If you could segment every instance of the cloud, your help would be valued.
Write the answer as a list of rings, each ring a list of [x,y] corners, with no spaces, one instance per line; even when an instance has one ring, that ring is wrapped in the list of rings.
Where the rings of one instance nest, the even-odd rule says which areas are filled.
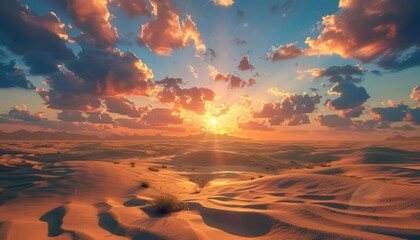
[[[234,0],[211,0],[214,4],[219,6],[228,7],[232,6],[234,4]]]
[[[49,90],[41,89],[37,89],[38,94],[43,98],[48,107],[58,109],[85,110],[91,110],[99,108],[101,104],[99,98],[124,94],[125,95],[148,96],[154,87],[150,80],[153,76],[153,72],[132,52],[123,53],[117,49],[109,50],[103,50],[86,47],[79,53],[79,58],[66,63],[67,70],[46,76],[46,83],[50,88]]]
[[[88,118],[87,116],[87,121],[91,123],[98,124],[113,124],[114,122],[113,118],[111,117],[109,113],[103,112],[87,112]]]
[[[293,0],[288,0],[281,4],[276,4],[270,7],[270,12],[274,14],[275,13],[279,10],[285,14],[287,15],[287,12],[289,12],[293,10],[294,4]]]
[[[183,83],[183,79],[179,78],[173,78],[167,77],[163,79],[155,81],[156,84],[160,85],[164,85],[165,88],[173,88]]]
[[[31,89],[35,89],[34,85],[28,80],[27,79],[23,71],[23,69],[20,69],[15,67],[16,63],[15,61],[10,61],[7,64],[0,62],[0,88],[21,88],[31,90]]]
[[[41,88],[37,88],[36,90],[40,97],[44,100],[45,104],[48,108],[56,109],[69,110],[85,110],[89,111],[97,109],[101,106],[101,102],[97,96],[93,96],[88,94],[81,94],[69,92],[60,91],[52,90],[46,90]]]
[[[288,125],[294,125],[305,124],[309,123],[309,118],[304,115],[314,112],[316,108],[316,104],[320,103],[321,96],[315,94],[311,96],[305,93],[301,95],[295,94],[290,94],[283,98],[280,102],[268,103],[264,103],[261,111],[252,113],[254,118],[267,118],[272,125],[280,125],[281,123],[285,123]]]
[[[385,108],[378,107],[372,108],[371,111],[375,118],[376,119],[381,121],[392,122],[396,122],[404,120],[406,116],[409,109],[407,105],[403,104],[398,104],[400,105],[389,107],[383,107]]]
[[[237,7],[236,10],[237,10],[237,14],[239,18],[243,18],[245,16],[245,12]]]
[[[83,114],[83,112],[79,111],[69,111],[65,110],[57,114],[57,118],[62,121],[71,122],[86,122],[87,120],[87,119]]]
[[[174,49],[183,48],[190,45],[194,45],[197,53],[201,55],[206,53],[206,47],[202,40],[200,33],[190,15],[189,15],[180,23],[179,17],[177,9],[173,6],[169,0],[150,0],[153,7],[152,13],[156,18],[154,21],[148,22],[141,26],[142,31],[138,38],[139,42],[145,45],[153,52],[160,55],[170,55]]]
[[[416,125],[420,125],[420,109],[418,106],[417,108],[411,109],[409,111],[407,115],[406,120]]]
[[[340,10],[337,14],[324,16],[322,21],[323,29],[319,36],[315,39],[308,37],[305,41],[311,49],[322,55],[336,54],[346,58],[351,58],[359,60],[365,63],[371,62],[375,62],[383,68],[397,71],[420,64],[420,35],[418,32],[416,23],[420,21],[420,16],[417,11],[420,7],[420,2],[415,0],[400,1],[396,0],[383,1],[381,0],[367,1],[361,0],[341,0],[339,4]]]
[[[153,71],[145,64],[132,52],[122,52],[117,49],[106,51],[96,49],[86,48],[79,53],[79,57],[76,61],[69,62],[66,66],[77,75],[85,80],[85,84],[84,88],[99,95],[113,95],[118,94],[135,95],[148,96],[153,86],[149,79],[153,78]]]
[[[302,55],[311,55],[311,51],[307,50],[301,50],[301,49],[297,47],[295,43],[289,43],[291,44],[284,45],[280,45],[277,47],[272,46],[271,52],[267,53],[267,55],[262,59],[266,60],[275,61],[279,61],[291,59],[298,57]]]
[[[132,18],[140,16],[150,16],[151,14],[147,2],[144,0],[110,0],[113,2],[117,3],[118,6],[122,8],[122,10],[126,13],[129,18]]]
[[[199,78],[197,73],[195,69],[192,65],[189,65],[187,66],[189,71],[195,79],[198,79]]]
[[[180,116],[173,113],[171,109],[163,108],[155,108],[148,112],[142,119],[142,121],[149,125],[154,126],[168,125],[171,124],[171,125],[176,124],[182,124],[184,119]]]
[[[420,86],[415,86],[417,87],[414,87],[410,95],[410,98],[415,101],[420,101]]]
[[[29,111],[25,105],[21,105],[23,106],[15,106],[10,109],[7,114],[2,114],[2,117],[6,117],[8,118],[20,120],[26,122],[38,122],[44,120],[44,112],[40,112],[32,113]]]
[[[213,81],[223,81],[228,83],[228,87],[231,89],[238,88],[250,87],[254,85],[255,85],[256,81],[253,77],[247,80],[244,80],[237,76],[232,74],[219,72],[216,68],[210,65],[209,64],[208,68],[211,78],[212,76]]]
[[[235,42],[236,45],[242,45],[250,43],[249,42],[245,40],[239,38],[235,38],[234,42]]]
[[[74,58],[73,52],[66,46],[65,42],[68,37],[67,32],[63,29],[64,25],[53,11],[43,16],[39,16],[32,12],[27,6],[16,0],[0,2],[0,44],[6,46],[9,50],[15,54],[23,56],[23,60],[30,68],[31,74],[45,74],[58,71],[63,62]]]
[[[170,78],[166,77],[165,79],[154,82],[159,85],[164,85],[164,87],[157,92],[156,96],[158,102],[162,103],[173,104],[175,109],[182,109],[192,111],[196,113],[201,115],[205,113],[206,109],[206,103],[214,101],[216,94],[215,92],[207,88],[199,88],[195,87],[189,88],[182,88],[177,85],[182,84],[182,79],[178,78]]]
[[[84,37],[90,40],[95,47],[106,49],[112,47],[118,40],[118,36],[117,29],[111,25],[109,21],[111,16],[109,12],[107,4],[109,2],[106,0],[97,0],[93,1],[77,0],[61,0],[60,2],[61,6],[66,6],[66,9],[75,26],[81,30]]]
[[[24,105],[12,107],[8,113],[4,114],[0,114],[0,123],[17,124],[25,126],[32,126],[48,130],[71,131],[93,131],[97,133],[98,131],[107,130],[108,128],[103,125],[99,125],[79,122],[61,121],[50,120],[44,117],[44,113],[42,112],[31,113],[26,107],[27,106]]]
[[[416,129],[416,128],[410,125],[406,124],[401,126],[396,126],[392,128],[393,130],[402,131],[415,131]]]
[[[335,110],[342,110],[347,109],[354,108],[361,105],[367,101],[370,97],[366,91],[362,86],[358,87],[351,83],[345,83],[339,82],[334,85],[328,92],[330,94],[336,94],[340,96],[337,98],[332,100],[328,100],[326,104],[330,109]]]
[[[137,118],[142,116],[148,112],[152,109],[151,105],[147,105],[143,107],[137,107],[134,102],[131,101],[124,97],[114,96],[116,97],[107,97],[103,99],[106,106],[109,113],[116,113],[122,115],[126,115],[130,117]]]
[[[251,64],[249,62],[249,56],[247,55],[245,55],[241,60],[237,68],[242,71],[251,70],[251,71],[255,69],[255,67]]]
[[[361,106],[357,106],[353,108],[341,110],[340,112],[340,116],[347,118],[355,118],[360,117],[363,113],[365,109],[365,108],[362,104]]]
[[[352,125],[353,124],[351,119],[339,116],[339,115],[334,114],[332,115],[320,115],[314,120],[317,122],[322,126],[325,126],[329,128],[340,129],[346,129]]]
[[[272,131],[274,130],[267,121],[255,121],[251,120],[251,121],[237,123],[237,127],[242,130],[251,131]]]
[[[281,97],[289,95],[290,93],[282,89],[276,88],[278,87],[272,87],[274,88],[269,88],[267,92],[272,94],[276,96],[281,96]]]
[[[363,79],[364,73],[366,70],[359,65],[346,65],[342,66],[333,66],[323,69],[315,69],[311,70],[311,73],[313,77],[313,79],[316,79],[326,77],[329,82],[340,83],[359,83],[364,80]]]

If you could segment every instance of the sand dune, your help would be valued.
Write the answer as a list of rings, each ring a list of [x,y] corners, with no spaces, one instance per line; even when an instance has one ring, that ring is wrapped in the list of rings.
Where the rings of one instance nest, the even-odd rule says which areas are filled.
[[[420,239],[420,145],[411,142],[403,144],[389,143],[297,143],[275,142],[260,143],[246,142],[195,142],[181,141],[169,143],[153,142],[103,141],[81,142],[75,141],[42,143],[34,141],[30,142],[1,143],[0,182],[3,191],[0,195],[0,239],[20,240],[35,239]],[[182,208],[168,214],[162,214],[152,205],[154,197],[164,194],[174,195],[182,201]],[[149,187],[142,186],[141,182],[147,182]]]

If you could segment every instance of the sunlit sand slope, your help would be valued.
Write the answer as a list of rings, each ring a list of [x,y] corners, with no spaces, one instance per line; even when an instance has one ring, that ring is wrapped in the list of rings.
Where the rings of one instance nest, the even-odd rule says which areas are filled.
[[[420,239],[420,143],[335,143],[237,142],[99,142],[74,142],[34,142],[1,143],[0,154],[0,239],[17,240],[44,239]],[[168,194],[176,196],[181,202],[176,211],[163,215],[152,203],[155,197]]]

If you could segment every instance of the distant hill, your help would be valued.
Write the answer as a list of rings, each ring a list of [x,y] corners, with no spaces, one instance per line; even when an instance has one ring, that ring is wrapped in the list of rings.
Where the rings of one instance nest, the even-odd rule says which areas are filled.
[[[32,132],[24,130],[17,130],[19,131],[11,132],[6,132],[0,131],[0,140],[96,140],[100,139],[96,136],[90,135],[86,135],[70,133],[64,131],[50,132],[40,131]]]
[[[0,140],[168,140],[223,140],[247,140],[246,138],[242,138],[233,136],[216,134],[210,133],[204,133],[193,135],[177,137],[169,136],[164,136],[159,134],[153,135],[118,135],[114,134],[106,137],[101,138],[97,136],[93,135],[76,134],[63,131],[51,132],[40,131],[32,132],[24,130],[19,130],[14,132],[6,132],[0,131]]]
[[[418,136],[406,137],[401,135],[397,135],[393,137],[391,137],[386,139],[386,141],[420,141],[420,136]]]

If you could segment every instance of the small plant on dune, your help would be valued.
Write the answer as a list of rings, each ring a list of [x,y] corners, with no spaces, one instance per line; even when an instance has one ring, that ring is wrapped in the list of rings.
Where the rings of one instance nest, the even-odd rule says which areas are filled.
[[[118,160],[114,161],[113,160],[113,164],[120,164],[120,161]]]
[[[200,187],[196,185],[195,187],[194,185],[194,193],[197,194],[201,193],[202,188],[200,188]]]
[[[131,167],[135,167],[136,163],[134,162],[130,162],[130,165]]]
[[[163,214],[167,214],[173,212],[178,211],[183,209],[183,203],[175,196],[167,194],[163,194],[153,198],[152,205],[155,207],[159,213]]]
[[[154,167],[149,167],[147,168],[151,171],[157,172],[160,170]]]
[[[142,179],[144,180],[140,180],[140,186],[143,188],[148,188],[150,185],[149,181]]]

